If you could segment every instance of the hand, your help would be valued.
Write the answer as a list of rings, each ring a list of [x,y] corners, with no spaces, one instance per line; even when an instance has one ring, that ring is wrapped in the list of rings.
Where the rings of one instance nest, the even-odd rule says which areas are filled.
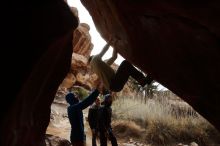
[[[119,41],[122,40],[116,35],[110,35],[108,41],[109,44],[114,45]]]
[[[108,40],[108,44],[113,45],[115,45],[116,41],[117,43],[117,39],[115,39],[115,36],[114,38],[111,34]]]
[[[110,44],[112,42],[113,38],[114,37],[110,34],[108,41]]]

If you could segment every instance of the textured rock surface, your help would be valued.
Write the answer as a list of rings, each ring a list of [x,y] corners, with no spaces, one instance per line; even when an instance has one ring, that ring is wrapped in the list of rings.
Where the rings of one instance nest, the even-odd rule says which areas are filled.
[[[4,5],[2,21],[3,22],[1,28],[4,28],[2,32],[3,40],[1,44],[5,50],[3,55],[5,59],[1,61],[1,66],[5,67],[4,71],[1,72],[2,77],[8,80],[1,81],[4,86],[2,90],[7,94],[4,98],[4,102],[1,102],[1,111],[0,130],[1,138],[0,145],[5,146],[45,146],[45,132],[50,119],[50,106],[53,101],[56,91],[59,85],[68,72],[70,67],[71,60],[73,31],[78,25],[78,21],[76,17],[74,17],[68,6],[62,0],[28,1],[15,1],[11,0],[9,5]],[[18,69],[15,70],[15,65]]]
[[[46,141],[46,146],[71,146],[71,143],[67,140],[56,136],[50,135],[47,134],[46,136],[45,143]]]
[[[219,104],[220,100],[219,96],[220,86],[220,52],[219,48],[220,24],[218,20],[220,13],[220,3],[218,0],[206,1],[196,0],[192,1],[174,0],[167,1],[159,0],[150,1],[114,0],[103,1],[99,0],[88,1],[82,0],[90,12],[98,29],[101,33],[103,37],[107,39],[110,35],[117,37],[118,41],[115,47],[121,55],[147,73],[151,73],[154,78],[184,99],[220,130]],[[30,1],[26,0],[20,1],[11,0],[10,2],[4,1],[2,11],[1,31],[2,39],[1,45],[3,48],[1,64],[4,68],[1,72],[2,78],[8,80],[2,80],[2,92],[6,93],[4,100],[1,104],[1,115],[0,126],[1,141],[0,145],[7,146],[34,146],[45,145],[44,136],[50,117],[50,107],[57,89],[59,85],[70,69],[72,49],[72,32],[78,25],[78,18],[74,17],[71,11],[62,0],[58,0]],[[19,68],[15,70],[14,66]]]
[[[75,29],[74,34],[73,45],[74,45],[73,49],[74,53],[76,53],[82,55],[86,57],[89,57],[91,52],[93,48],[93,45],[91,41],[91,37],[89,33],[90,28],[88,24],[84,23],[80,23],[80,24],[76,30]]]
[[[89,28],[88,24],[82,23],[80,23],[79,27],[74,31],[73,40],[73,51],[71,65],[70,71],[65,78],[60,86],[61,88],[63,87],[68,88],[72,86],[73,84],[77,84],[82,86],[88,89],[90,89],[95,86],[97,78],[97,76],[93,73],[92,73],[90,68],[87,64],[88,57],[89,57],[93,48],[93,45],[91,41],[91,37],[89,33],[90,28]]]
[[[219,118],[220,109],[219,105],[220,101],[219,95],[220,87],[220,46],[219,42],[220,32],[220,23],[218,20],[220,13],[220,3],[218,0],[206,1],[189,1],[177,0],[165,1],[161,0],[147,1],[107,0],[109,1],[97,0],[90,1],[84,0],[80,0],[89,11],[93,19],[97,29],[106,40],[112,35],[119,40],[115,46],[118,52],[124,57],[146,73],[151,73],[154,78],[186,101],[220,130],[220,116]]]

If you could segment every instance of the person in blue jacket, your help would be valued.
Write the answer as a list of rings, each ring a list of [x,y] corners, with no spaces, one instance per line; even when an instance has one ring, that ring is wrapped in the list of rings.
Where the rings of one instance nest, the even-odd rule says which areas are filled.
[[[79,102],[79,101],[78,97],[74,95],[75,94],[70,92],[65,96],[67,103],[68,101],[69,105],[67,108],[67,112],[70,124],[71,124],[71,129],[70,140],[73,146],[85,146],[86,138],[86,136],[84,132],[84,127],[83,114],[82,110],[83,110],[93,103],[95,101],[99,94],[99,90],[95,89],[96,90],[92,91],[90,95],[83,100]]]

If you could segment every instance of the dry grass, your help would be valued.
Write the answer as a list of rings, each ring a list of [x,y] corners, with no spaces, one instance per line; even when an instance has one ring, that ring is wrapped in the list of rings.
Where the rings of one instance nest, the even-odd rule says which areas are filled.
[[[128,136],[138,138],[143,141],[146,141],[154,145],[169,145],[176,144],[182,142],[189,143],[193,141],[203,146],[216,146],[220,145],[220,136],[218,132],[203,118],[199,115],[187,104],[181,101],[175,101],[174,103],[170,103],[174,101],[165,100],[168,98],[162,97],[158,97],[147,100],[146,104],[140,102],[140,100],[136,100],[128,98],[120,98],[114,101],[113,108],[113,117],[115,121],[119,120],[121,122],[115,122],[114,128],[118,136]]]
[[[112,125],[113,125],[114,129],[113,128],[115,135],[116,133],[117,137],[124,138],[124,137],[131,138],[129,137],[133,138],[137,138],[136,139],[141,137],[143,134],[144,130],[138,125],[134,122],[133,121],[121,120],[116,120],[118,121],[114,121]]]

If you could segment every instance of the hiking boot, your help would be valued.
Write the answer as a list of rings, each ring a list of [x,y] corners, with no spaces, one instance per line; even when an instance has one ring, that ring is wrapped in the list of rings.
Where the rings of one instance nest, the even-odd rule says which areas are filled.
[[[150,85],[153,81],[153,78],[149,75],[147,75],[146,80],[146,84]]]
[[[151,76],[147,75],[147,77],[146,77],[141,81],[139,82],[142,87],[144,87],[146,84],[149,85],[152,83],[153,79]]]

